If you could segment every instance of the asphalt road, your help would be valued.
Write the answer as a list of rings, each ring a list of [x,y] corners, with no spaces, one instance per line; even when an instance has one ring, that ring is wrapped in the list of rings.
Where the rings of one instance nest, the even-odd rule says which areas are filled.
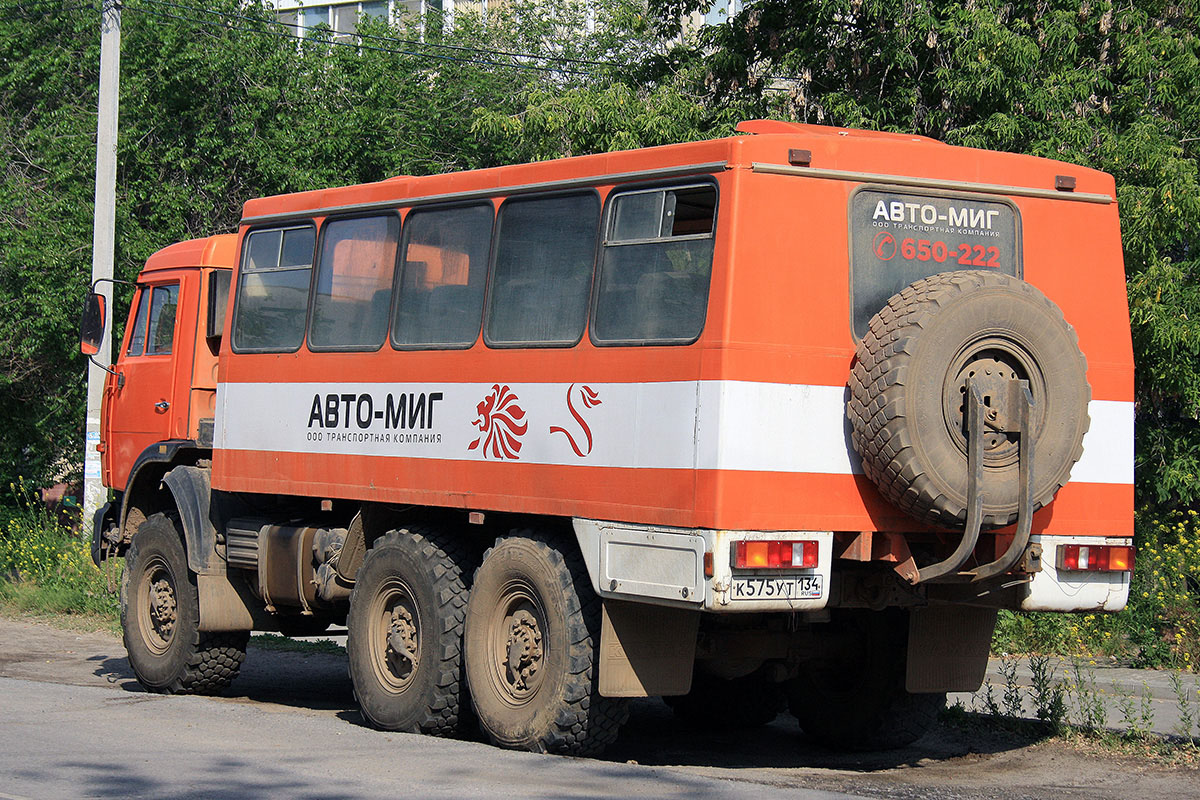
[[[119,641],[107,635],[71,633],[28,622],[0,619],[0,798],[113,797],[232,798],[534,798],[636,797],[641,798],[803,798],[876,797],[1117,799],[1146,794],[1164,800],[1200,797],[1200,775],[1192,770],[1163,768],[1102,754],[1079,753],[1059,743],[1032,743],[999,735],[986,726],[940,726],[914,747],[888,753],[845,755],[830,753],[808,742],[788,714],[759,731],[725,730],[717,719],[706,731],[684,727],[656,700],[638,701],[620,740],[601,761],[502,751],[483,743],[377,732],[364,726],[354,705],[343,656],[252,649],[243,672],[225,698],[169,697],[144,693],[132,676]]]

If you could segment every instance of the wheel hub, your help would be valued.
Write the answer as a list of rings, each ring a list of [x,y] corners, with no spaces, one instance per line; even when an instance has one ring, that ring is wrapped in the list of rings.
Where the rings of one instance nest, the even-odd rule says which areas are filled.
[[[417,626],[411,610],[403,606],[398,606],[391,611],[387,640],[386,656],[389,667],[397,677],[406,678],[416,669],[418,660],[417,651]]]
[[[527,690],[540,667],[543,659],[542,634],[536,618],[528,611],[518,610],[509,619],[509,626],[505,662],[508,681],[514,690]]]
[[[951,382],[954,389],[948,398],[951,407],[946,409],[949,423],[964,450],[966,445],[966,408],[967,380],[972,381],[982,395],[985,409],[984,414],[983,454],[985,464],[996,466],[1012,461],[1017,455],[1019,438],[1013,428],[1010,410],[1009,396],[1016,381],[1026,377],[1002,353],[982,353],[962,366]]]
[[[174,630],[177,620],[177,602],[174,590],[169,580],[163,576],[151,581],[149,588],[149,599],[151,623],[155,634],[164,641],[169,640]]]

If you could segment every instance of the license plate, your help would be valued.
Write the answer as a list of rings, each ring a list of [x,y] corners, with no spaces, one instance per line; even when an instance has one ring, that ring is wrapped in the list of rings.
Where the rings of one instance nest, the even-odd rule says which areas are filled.
[[[738,578],[731,580],[731,599],[736,600],[795,599],[819,599],[822,595],[823,584],[821,574],[790,577]]]

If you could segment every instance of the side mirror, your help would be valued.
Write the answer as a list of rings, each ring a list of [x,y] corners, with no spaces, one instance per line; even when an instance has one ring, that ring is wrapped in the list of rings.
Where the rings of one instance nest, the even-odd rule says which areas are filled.
[[[106,325],[106,302],[104,296],[91,291],[86,297],[81,317],[80,328],[80,352],[90,357],[96,355],[99,351]]]

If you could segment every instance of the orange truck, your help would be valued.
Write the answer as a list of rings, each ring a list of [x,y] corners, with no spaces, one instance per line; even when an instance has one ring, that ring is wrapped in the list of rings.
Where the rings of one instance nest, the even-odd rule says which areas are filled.
[[[1127,599],[1133,559],[1133,362],[1114,180],[1102,172],[1039,158],[953,147],[921,137],[752,120],[732,138],[267,197],[246,202],[239,233],[172,245],[147,261],[103,403],[102,472],[113,499],[94,519],[94,559],[125,556],[121,620],[132,667],[151,691],[218,692],[237,675],[251,629],[306,634],[345,624],[350,671],[364,718],[381,729],[454,735],[475,722],[500,746],[576,754],[596,753],[615,739],[630,697],[663,696],[679,716],[707,725],[761,725],[787,707],[811,738],[847,749],[903,746],[927,730],[950,691],[975,691],[983,678],[997,610],[1120,611]],[[83,349],[94,352],[106,314],[96,294],[85,307]]]

